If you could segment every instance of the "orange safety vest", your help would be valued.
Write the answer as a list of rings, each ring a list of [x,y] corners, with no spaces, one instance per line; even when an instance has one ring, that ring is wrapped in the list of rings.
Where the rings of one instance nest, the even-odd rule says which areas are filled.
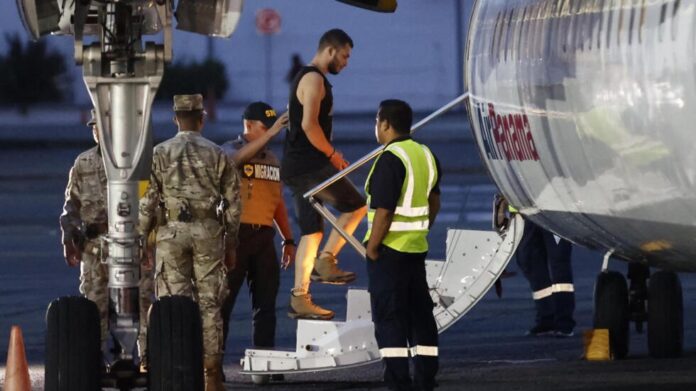
[[[241,182],[240,194],[242,207],[241,223],[250,224],[256,224],[273,227],[274,214],[281,200],[280,161],[272,151],[266,148],[258,153],[248,162],[239,167]],[[238,139],[225,143],[222,147],[228,157],[233,158],[236,151],[247,143],[241,135]]]

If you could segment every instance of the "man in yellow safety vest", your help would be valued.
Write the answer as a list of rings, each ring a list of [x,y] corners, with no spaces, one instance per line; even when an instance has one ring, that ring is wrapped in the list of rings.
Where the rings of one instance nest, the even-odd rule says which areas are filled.
[[[368,285],[370,293],[375,334],[385,365],[384,380],[391,389],[404,390],[410,389],[429,390],[435,388],[435,375],[438,369],[438,335],[433,313],[433,304],[426,281],[425,260],[428,249],[427,234],[440,208],[439,182],[441,175],[438,161],[426,146],[411,139],[412,110],[406,102],[391,99],[381,102],[376,120],[375,133],[378,142],[386,147],[384,151],[376,160],[367,178],[365,187],[368,207],[367,257]],[[409,372],[409,354],[413,357],[415,373],[412,381]]]

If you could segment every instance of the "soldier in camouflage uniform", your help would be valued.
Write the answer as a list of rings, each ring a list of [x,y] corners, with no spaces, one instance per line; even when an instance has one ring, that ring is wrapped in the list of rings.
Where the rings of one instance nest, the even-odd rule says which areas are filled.
[[[102,236],[108,232],[108,214],[106,208],[107,180],[100,149],[98,145],[79,155],[70,171],[68,183],[65,194],[65,201],[60,220],[64,253],[67,264],[72,267],[80,265],[80,292],[88,299],[96,303],[101,319],[101,335],[102,345],[105,346],[108,333],[108,266],[106,262],[108,247],[102,244]],[[152,268],[142,265],[140,284],[140,332],[138,340],[138,349],[143,360],[146,349],[147,314],[153,298],[153,287]],[[98,143],[98,135],[94,110],[92,110],[92,117],[86,124],[92,128],[94,140]]]
[[[157,229],[155,254],[156,260],[155,283],[157,296],[182,295],[192,297],[200,306],[203,330],[203,344],[206,390],[223,390],[221,366],[222,356],[222,320],[220,308],[228,293],[226,278],[227,269],[233,266],[240,218],[239,175],[236,169],[228,160],[220,147],[201,136],[205,114],[200,94],[174,96],[175,121],[179,130],[176,136],[156,146],[154,150],[153,163],[149,188],[140,202],[140,232],[146,236],[157,222],[156,207],[161,203],[166,218]]]

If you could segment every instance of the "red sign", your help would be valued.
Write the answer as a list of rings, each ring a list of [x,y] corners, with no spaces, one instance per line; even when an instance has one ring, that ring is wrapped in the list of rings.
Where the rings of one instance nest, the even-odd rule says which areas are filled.
[[[275,34],[280,31],[281,23],[281,17],[279,13],[274,9],[270,8],[264,8],[257,11],[256,18],[256,26],[257,30],[260,34],[269,35]]]

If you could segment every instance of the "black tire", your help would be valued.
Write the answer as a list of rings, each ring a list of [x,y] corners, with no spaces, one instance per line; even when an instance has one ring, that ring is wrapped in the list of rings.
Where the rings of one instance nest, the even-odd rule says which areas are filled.
[[[150,310],[148,333],[148,361],[149,391],[189,391],[203,390],[203,358],[202,329],[200,313],[198,305],[189,298],[182,296],[170,296],[161,298],[153,304]]]
[[[92,391],[100,389],[102,368],[100,319],[97,307],[95,303],[83,297],[63,297],[51,302],[47,310],[46,319],[47,327],[45,351],[45,391]]]
[[[611,355],[616,359],[624,359],[628,353],[629,347],[629,323],[628,290],[626,281],[624,277],[621,273],[613,271],[608,271],[600,273],[595,284],[594,295],[594,320],[593,324],[595,329],[609,329]]]
[[[660,271],[650,276],[648,291],[648,346],[650,355],[655,358],[673,358],[681,355],[683,347],[683,303],[681,283],[675,272]]]

